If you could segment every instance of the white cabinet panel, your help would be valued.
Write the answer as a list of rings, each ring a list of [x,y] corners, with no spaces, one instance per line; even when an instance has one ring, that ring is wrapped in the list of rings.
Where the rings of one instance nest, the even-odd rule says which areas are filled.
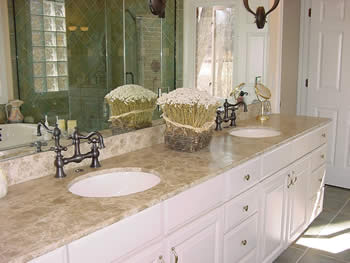
[[[68,263],[67,256],[67,249],[64,245],[64,247],[59,248],[42,256],[34,259],[29,262],[30,263]]]
[[[223,231],[223,209],[219,208],[175,232],[166,239],[167,246],[167,257],[166,262],[173,263],[177,263],[176,257],[179,263],[222,263]]]
[[[327,145],[324,145],[314,151],[312,154],[312,164],[311,171],[313,171],[320,167],[320,166],[325,164],[326,163],[327,155]]]
[[[164,243],[160,242],[158,243],[153,245],[149,247],[143,249],[138,253],[131,256],[127,256],[127,259],[115,261],[112,263],[164,263],[164,249],[163,244]]]
[[[224,173],[225,179],[226,194],[225,201],[226,201],[239,194],[258,183],[261,178],[261,158],[257,158],[247,162],[243,164]]]
[[[241,224],[236,228],[232,230],[224,236],[224,263],[238,263],[251,253],[253,253],[257,247],[258,237],[258,215],[256,214]],[[252,261],[250,263],[256,262],[256,258]]]
[[[263,177],[265,177],[269,176],[282,169],[283,168],[287,167],[291,162],[292,164],[292,144],[288,143],[286,144],[281,146],[267,153],[263,156]]]
[[[249,217],[254,214],[258,211],[260,194],[259,193],[259,188],[257,185],[247,192],[233,199],[225,204],[225,233],[231,229],[235,227]]]
[[[290,175],[292,175],[288,179],[288,221],[287,240],[288,244],[292,243],[305,229],[307,224],[307,217],[308,183],[308,179],[310,175],[311,156],[309,154],[307,157],[299,161],[291,167]]]
[[[259,219],[261,239],[260,245],[259,262],[272,262],[283,251],[284,245],[284,239],[286,224],[286,208],[287,203],[286,201],[287,193],[286,180],[288,172],[286,171],[281,171],[262,183],[262,188],[260,217]]]
[[[97,263],[95,262],[104,263],[109,263],[134,250],[152,240],[162,236],[161,212],[162,212],[160,203],[139,213],[93,233],[68,245],[69,257],[69,262],[72,263]]]
[[[224,176],[220,175],[210,180],[192,188],[173,197],[169,199],[164,202],[165,214],[165,227],[166,233],[173,231],[177,227],[197,217],[201,214],[209,211],[214,208],[218,205],[223,202],[224,198]]]

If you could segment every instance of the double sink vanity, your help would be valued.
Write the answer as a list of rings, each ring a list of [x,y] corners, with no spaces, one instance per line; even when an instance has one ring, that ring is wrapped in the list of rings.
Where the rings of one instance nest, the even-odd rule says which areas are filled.
[[[53,175],[10,186],[8,195],[0,201],[0,213],[3,218],[0,222],[0,262],[65,263],[110,263],[221,263],[254,263],[273,262],[310,224],[322,210],[329,120],[321,118],[272,115],[270,120],[262,124],[254,119],[238,122],[239,128],[223,130],[215,133],[209,147],[195,153],[173,152],[162,143],[101,161],[102,168],[92,169],[85,165],[78,169],[66,168],[67,178],[55,179]]]

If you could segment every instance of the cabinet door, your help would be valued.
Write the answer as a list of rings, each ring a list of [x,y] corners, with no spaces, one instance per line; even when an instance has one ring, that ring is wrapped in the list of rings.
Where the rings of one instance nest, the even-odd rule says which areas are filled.
[[[28,262],[31,263],[66,263],[68,262],[67,257],[67,251],[66,247],[61,247],[40,257],[34,259]]]
[[[288,171],[281,171],[263,182],[261,186],[261,198],[260,221],[259,219],[260,227],[260,251],[259,256],[260,260],[257,262],[271,262],[284,250],[284,241],[286,221],[286,203],[287,192],[286,181]]]
[[[290,172],[288,175],[287,192],[288,190],[288,221],[287,240],[288,244],[292,243],[304,230],[307,224],[307,207],[308,195],[307,190],[308,182],[308,178],[310,175],[310,158],[307,158],[298,162],[292,167]]]
[[[223,208],[219,208],[215,210],[175,232],[166,239],[167,254],[167,258],[166,262],[173,263],[217,263],[222,262],[223,246]]]
[[[164,250],[163,243],[161,242],[148,247],[143,249],[138,253],[135,254],[131,256],[128,256],[127,259],[121,260],[114,263],[163,263],[165,262],[164,257]]]

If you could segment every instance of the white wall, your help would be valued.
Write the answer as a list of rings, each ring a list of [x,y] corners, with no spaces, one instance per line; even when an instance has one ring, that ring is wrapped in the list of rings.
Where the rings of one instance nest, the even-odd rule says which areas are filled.
[[[0,104],[5,104],[9,100],[13,99],[13,89],[12,72],[11,65],[10,44],[9,29],[8,14],[7,1],[3,0],[0,0]]]
[[[300,10],[301,6],[300,0],[287,1],[288,0],[284,2],[283,30],[282,57],[281,91],[281,113],[286,114],[297,114],[297,93],[298,81],[299,47],[300,23]]]

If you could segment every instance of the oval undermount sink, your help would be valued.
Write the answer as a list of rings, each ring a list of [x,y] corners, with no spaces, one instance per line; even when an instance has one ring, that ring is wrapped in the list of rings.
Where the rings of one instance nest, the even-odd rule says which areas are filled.
[[[87,175],[83,179],[79,179],[75,182],[73,182],[69,188],[69,191],[74,194],[85,197],[112,197],[123,196],[148,190],[153,187],[160,183],[160,178],[154,174],[145,172],[137,171],[111,171],[104,173],[91,176]]]
[[[281,132],[277,130],[265,128],[238,128],[240,129],[236,129],[230,132],[231,135],[240,137],[253,138],[261,138],[278,136],[282,133]]]

